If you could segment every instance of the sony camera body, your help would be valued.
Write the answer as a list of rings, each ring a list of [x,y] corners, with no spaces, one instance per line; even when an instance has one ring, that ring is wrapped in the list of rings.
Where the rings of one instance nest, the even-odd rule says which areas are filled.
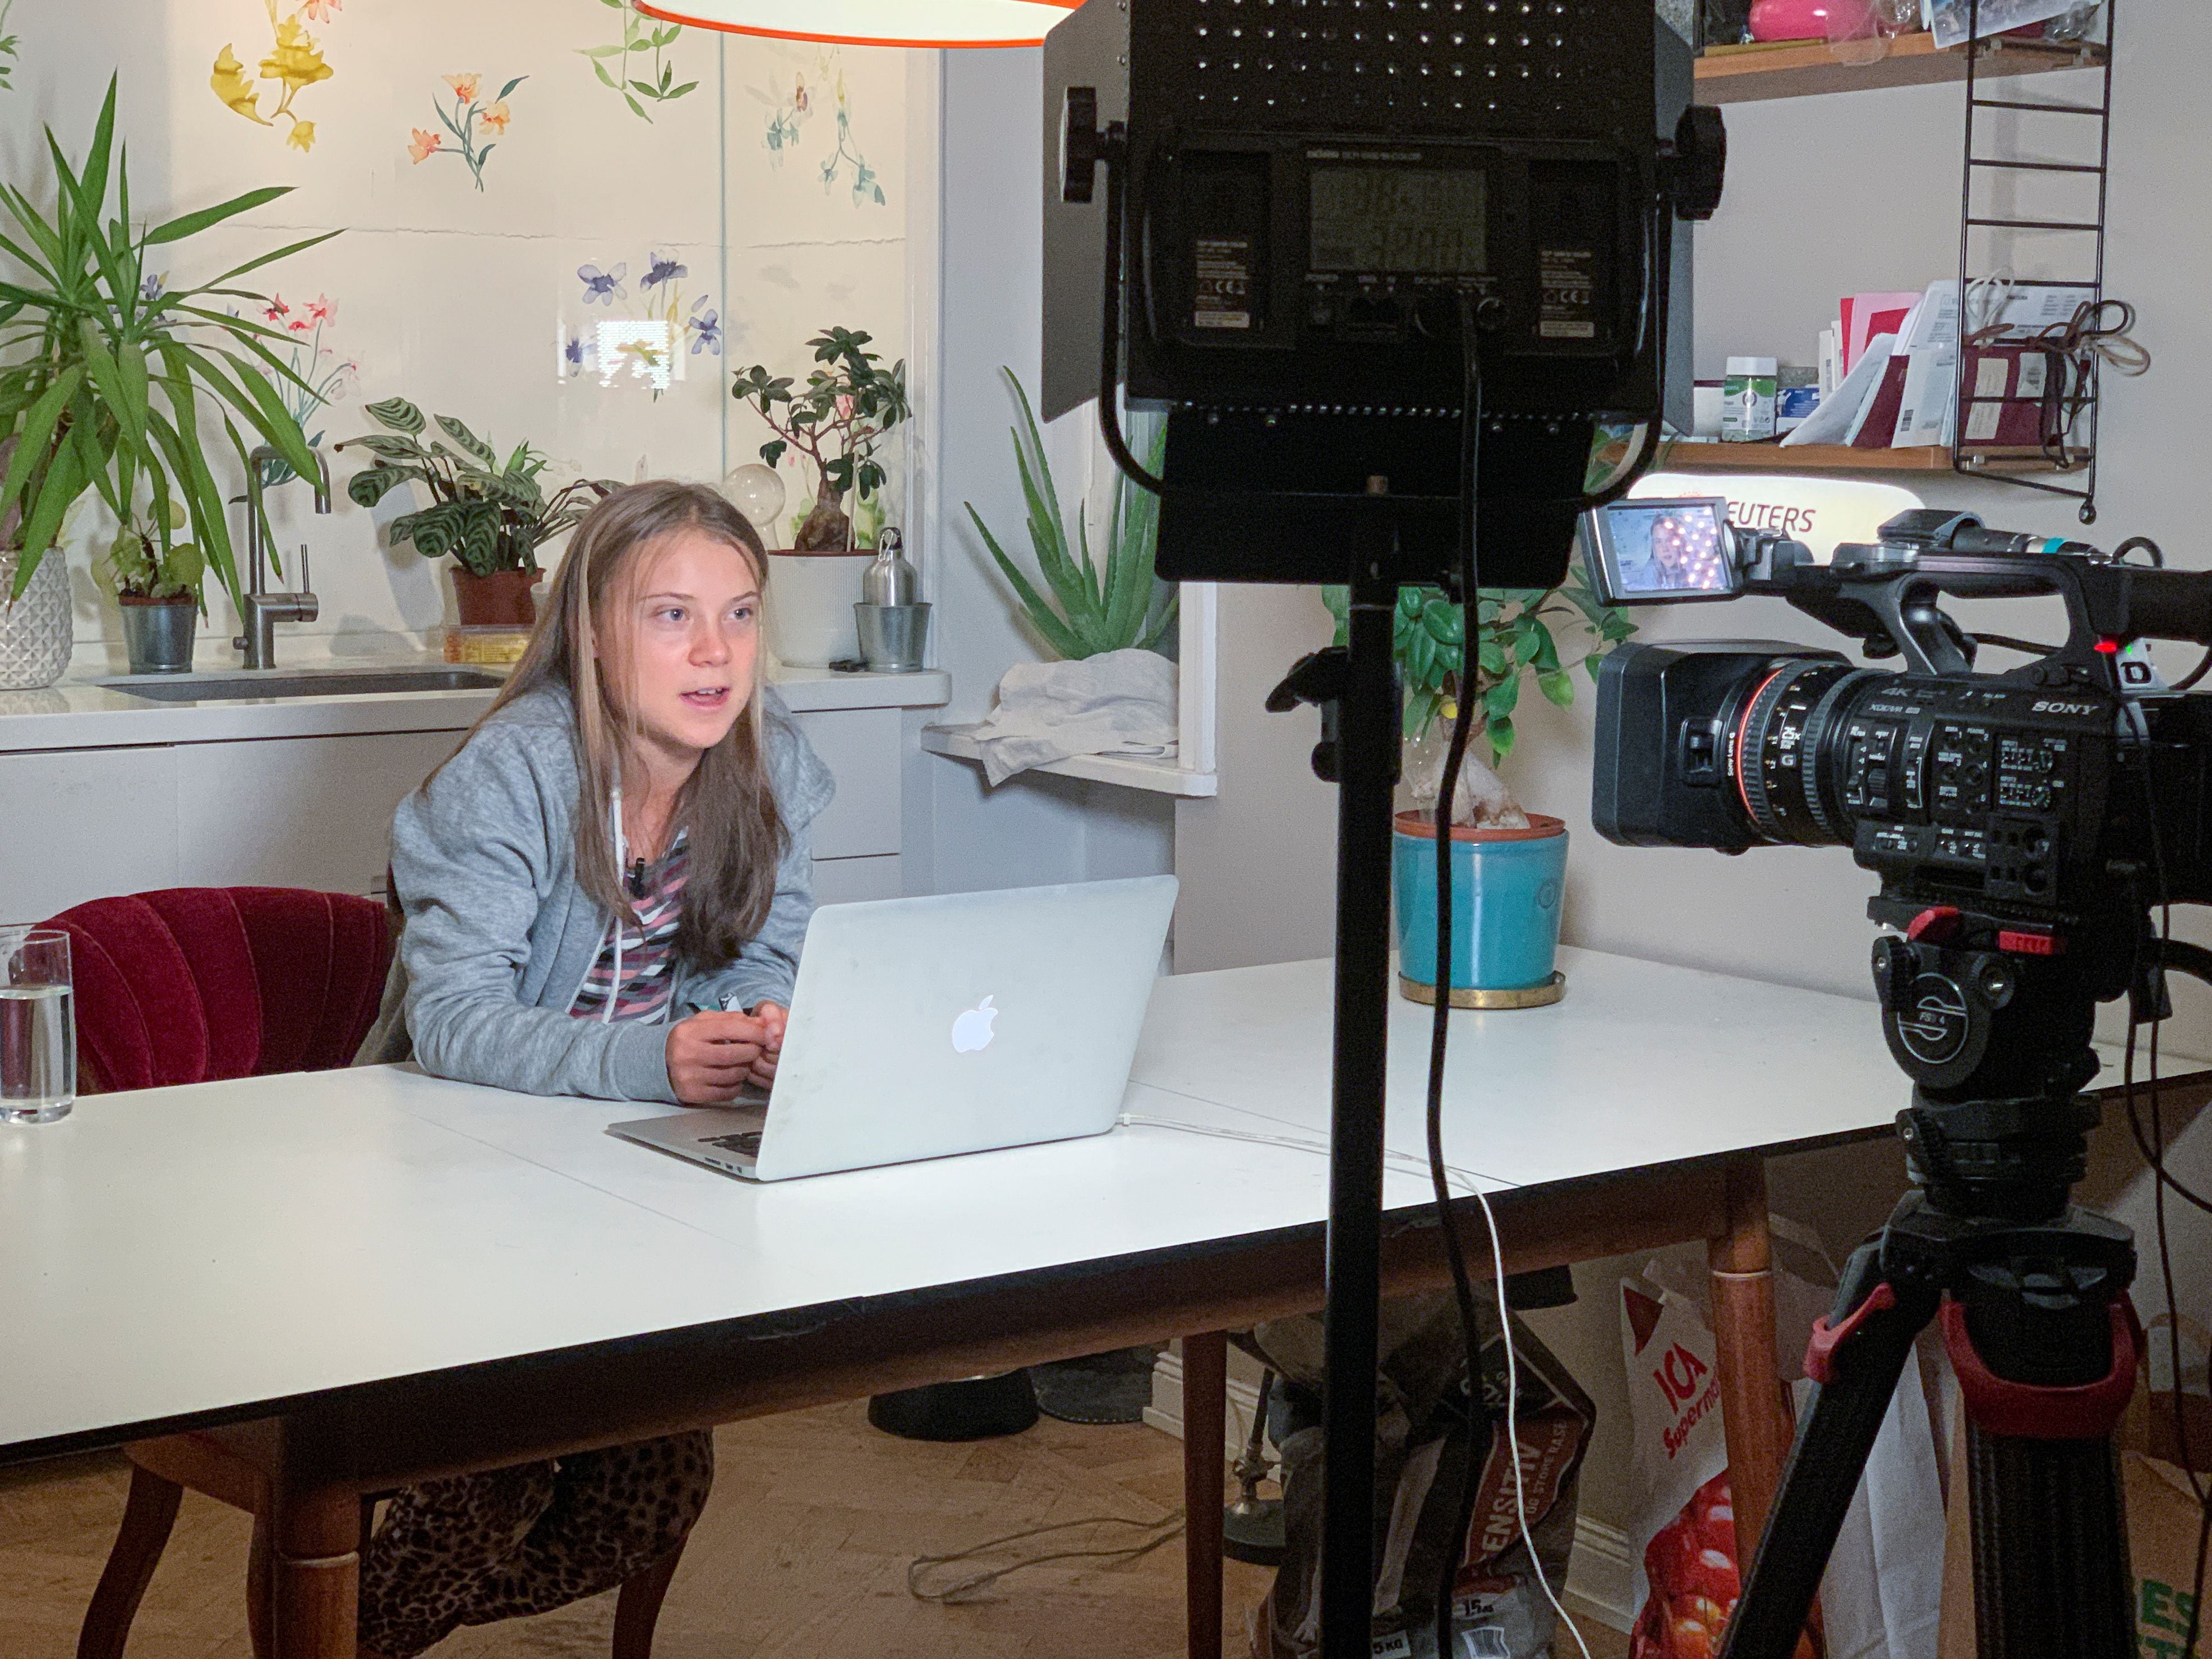
[[[1903,672],[1862,666],[1838,652],[1777,642],[1717,641],[1625,645],[1605,660],[1599,678],[1593,821],[1599,833],[1620,843],[1741,851],[1760,845],[1842,846],[1882,881],[1870,915],[1899,930],[1965,925],[1988,947],[2021,957],[2068,957],[2100,1000],[2124,991],[2148,905],[2212,900],[2204,757],[2212,750],[2212,698],[2167,690],[2136,646],[2145,637],[2204,639],[2212,577],[2119,563],[2091,549],[1990,533],[1969,515],[1911,512],[1884,526],[1879,544],[1841,547],[1824,567],[1796,544],[1733,531],[1719,502],[1630,501],[1591,516],[1584,542],[1600,592],[1615,604],[1775,595],[1857,637],[1870,657],[1905,656]],[[2073,624],[2067,643],[2006,672],[1975,672],[1976,641],[1940,608],[1942,596],[2023,597],[2040,592],[2064,596]]]

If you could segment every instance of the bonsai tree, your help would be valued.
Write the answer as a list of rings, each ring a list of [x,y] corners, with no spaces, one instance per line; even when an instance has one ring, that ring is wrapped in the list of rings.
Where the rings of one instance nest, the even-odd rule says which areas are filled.
[[[0,183],[0,209],[13,223],[0,245],[18,273],[0,283],[0,431],[15,438],[0,477],[0,525],[13,522],[19,551],[10,599],[21,595],[71,506],[91,490],[122,525],[137,526],[154,582],[184,580],[197,593],[200,568],[211,568],[243,609],[216,460],[203,442],[203,426],[219,421],[241,477],[252,447],[265,442],[302,472],[316,464],[278,389],[310,390],[271,348],[289,343],[281,331],[223,309],[225,301],[267,305],[265,296],[234,286],[240,277],[339,234],[326,232],[256,256],[198,286],[171,287],[163,270],[148,268],[170,246],[289,193],[289,187],[264,187],[148,228],[132,217],[126,155],[113,146],[118,84],[112,76],[87,153],[73,169],[50,128],[46,135],[55,176],[54,208],[45,211],[15,185]]]
[[[435,415],[436,434],[427,437],[431,423],[414,404],[397,397],[367,405],[366,412],[386,431],[349,439],[335,446],[339,451],[358,446],[377,459],[349,481],[347,495],[358,504],[371,508],[402,483],[420,483],[428,489],[433,504],[392,521],[392,543],[409,542],[427,559],[451,555],[464,571],[478,578],[507,570],[537,571],[536,550],[575,526],[592,503],[617,487],[612,481],[578,479],[547,496],[541,481],[550,458],[524,441],[501,460],[493,446],[453,416]]]
[[[758,364],[736,374],[732,395],[755,408],[776,436],[759,450],[763,461],[773,468],[794,448],[811,463],[816,477],[815,503],[793,539],[793,552],[843,552],[853,547],[853,525],[842,502],[854,492],[864,501],[879,489],[886,475],[875,455],[885,435],[910,415],[903,360],[884,370],[878,355],[866,350],[872,335],[831,326],[809,342],[816,364],[803,390],[795,390],[792,377],[774,377]]]
[[[1158,650],[1177,619],[1176,594],[1155,580],[1158,498],[1116,475],[1109,509],[1103,567],[1093,561],[1086,522],[1079,509],[1072,544],[1038,424],[1024,389],[1011,369],[1002,369],[1017,400],[1021,425],[1009,433],[1029,514],[1028,528],[1039,575],[1050,601],[1011,558],[970,503],[963,503],[1000,571],[1017,596],[1024,621],[1051,651],[1062,659],[1075,659],[1131,647]],[[1163,429],[1144,463],[1157,475],[1165,447]]]

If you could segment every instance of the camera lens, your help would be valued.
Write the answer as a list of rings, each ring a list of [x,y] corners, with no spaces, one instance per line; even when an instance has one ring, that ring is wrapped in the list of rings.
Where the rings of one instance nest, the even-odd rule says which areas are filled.
[[[1733,750],[1735,780],[1745,810],[1755,827],[1771,841],[1808,846],[1843,845],[1851,841],[1851,826],[1826,777],[1825,755],[1837,709],[1850,684],[1866,677],[1868,672],[1831,659],[1784,660],[1771,668],[1742,706]]]

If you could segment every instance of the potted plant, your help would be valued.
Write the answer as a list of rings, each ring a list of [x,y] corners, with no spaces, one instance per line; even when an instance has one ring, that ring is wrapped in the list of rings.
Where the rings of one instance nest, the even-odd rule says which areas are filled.
[[[1071,543],[1034,409],[1012,369],[1002,369],[1017,398],[1022,425],[1011,432],[1020,481],[1029,509],[1028,526],[1039,576],[1050,601],[1010,557],[971,503],[963,503],[989,552],[1016,595],[1024,619],[1040,641],[1057,657],[1073,660],[1128,647],[1158,650],[1177,620],[1175,591],[1157,582],[1154,571],[1158,501],[1150,491],[1132,489],[1117,471],[1109,507],[1103,564],[1094,563],[1085,519],[1079,512],[1074,541]],[[1157,476],[1165,452],[1164,427],[1144,462]]]
[[[343,441],[336,448],[365,447],[376,461],[351,478],[347,494],[357,504],[372,508],[400,483],[422,483],[432,496],[432,505],[392,520],[392,544],[409,543],[426,559],[452,555],[459,619],[464,626],[529,627],[535,620],[532,590],[541,575],[535,552],[578,523],[592,502],[617,488],[611,481],[578,479],[547,496],[541,480],[550,458],[524,441],[501,460],[494,447],[452,416],[434,416],[437,434],[424,440],[431,423],[415,404],[397,397],[368,404],[365,411],[386,431]]]
[[[266,301],[234,283],[254,270],[329,239],[327,232],[254,257],[198,286],[174,287],[148,263],[170,246],[289,193],[288,187],[265,187],[149,227],[131,220],[126,161],[113,147],[118,84],[112,77],[88,152],[74,170],[49,129],[55,206],[44,211],[20,188],[0,184],[0,204],[17,233],[0,240],[17,273],[0,285],[0,433],[8,434],[0,496],[0,687],[49,685],[66,669],[70,634],[68,592],[61,560],[46,560],[71,506],[92,492],[118,520],[141,527],[154,568],[183,573],[196,556],[244,607],[225,516],[224,496],[201,429],[209,418],[220,420],[242,475],[250,447],[264,441],[302,471],[314,467],[306,441],[276,389],[298,379],[270,348],[285,339],[277,331],[223,309],[225,301]]]
[[[844,506],[849,495],[859,511],[873,505],[886,476],[878,455],[886,436],[910,415],[903,361],[884,368],[868,333],[832,326],[809,341],[815,363],[803,388],[757,364],[736,374],[732,395],[757,411],[775,435],[758,453],[771,469],[794,450],[812,465],[814,499],[787,553],[771,550],[773,603],[769,612],[777,654],[786,661],[821,665],[854,653],[854,605],[860,599],[860,574],[871,550]]]
[[[192,666],[201,581],[206,562],[196,544],[178,541],[165,547],[153,527],[134,516],[117,535],[103,563],[121,611],[131,674],[185,672]],[[172,507],[173,517],[183,518],[182,507]]]
[[[1464,611],[1437,587],[1402,586],[1395,623],[1395,651],[1404,690],[1405,776],[1416,805],[1397,815],[1394,858],[1402,992],[1417,1001],[1432,1002],[1435,994],[1435,805],[1461,696],[1477,699],[1452,814],[1454,919],[1451,999],[1455,1006],[1532,1006],[1558,999],[1554,969],[1567,848],[1566,825],[1555,817],[1522,812],[1499,776],[1471,750],[1480,741],[1502,763],[1515,747],[1514,717],[1524,681],[1560,708],[1574,701],[1573,664],[1562,659],[1555,627],[1575,629],[1584,647],[1580,661],[1594,680],[1603,656],[1635,630],[1626,615],[1597,599],[1577,549],[1564,581],[1553,589],[1484,590],[1478,599],[1478,665],[1473,687],[1461,686]],[[1323,596],[1338,619],[1338,643],[1348,637],[1346,590],[1329,587]]]

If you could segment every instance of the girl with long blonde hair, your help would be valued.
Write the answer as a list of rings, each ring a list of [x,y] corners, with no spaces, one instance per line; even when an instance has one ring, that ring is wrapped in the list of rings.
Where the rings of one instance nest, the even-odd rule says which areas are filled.
[[[579,526],[526,655],[459,751],[399,807],[393,826],[392,887],[404,927],[384,1012],[361,1055],[365,1062],[412,1057],[432,1073],[530,1093],[714,1105],[772,1082],[811,900],[808,826],[833,793],[829,774],[762,678],[761,627],[767,560],[749,523],[709,488],[663,480],[615,491]],[[411,1659],[457,1627],[547,1609],[609,1588],[677,1547],[703,1505],[712,1474],[710,1438],[701,1432],[413,1487],[395,1499],[363,1560],[360,1632],[364,1655]]]

